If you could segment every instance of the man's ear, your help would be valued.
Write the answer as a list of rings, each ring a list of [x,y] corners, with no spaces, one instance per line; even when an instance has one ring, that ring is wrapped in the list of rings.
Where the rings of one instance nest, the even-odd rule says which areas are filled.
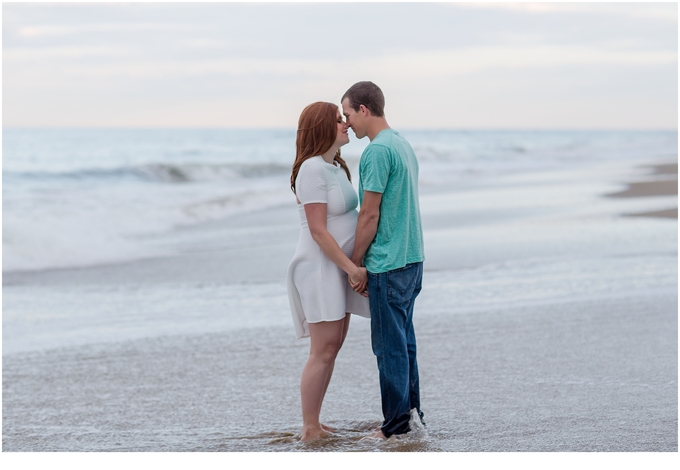
[[[359,111],[366,115],[370,115],[370,111],[365,107],[367,106],[361,105],[360,104]]]

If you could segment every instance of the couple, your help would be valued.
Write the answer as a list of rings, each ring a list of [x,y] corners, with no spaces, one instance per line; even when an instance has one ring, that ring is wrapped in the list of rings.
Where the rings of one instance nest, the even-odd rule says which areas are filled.
[[[297,338],[310,336],[310,354],[301,377],[301,395],[303,420],[302,441],[308,441],[327,436],[333,430],[318,421],[322,402],[332,374],[336,357],[346,337],[351,313],[371,318],[372,349],[377,358],[384,419],[382,426],[371,437],[383,439],[410,431],[409,421],[412,417],[422,422],[416,354],[416,340],[412,320],[414,301],[421,289],[424,255],[418,196],[418,164],[412,148],[400,134],[389,127],[384,116],[384,97],[380,88],[371,82],[358,82],[346,91],[341,101],[345,122],[336,104],[319,102],[306,106],[299,119],[296,143],[296,156],[291,175],[291,188],[296,196],[302,226],[296,252],[288,270],[288,293]],[[369,137],[370,143],[362,154],[359,166],[359,197],[354,190],[349,169],[340,155],[340,147],[349,142],[348,127],[352,128],[357,138]],[[360,200],[360,211],[355,210]]]

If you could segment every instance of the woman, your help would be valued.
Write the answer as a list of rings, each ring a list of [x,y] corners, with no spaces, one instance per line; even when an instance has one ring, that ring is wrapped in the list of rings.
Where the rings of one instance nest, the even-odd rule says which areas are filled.
[[[370,317],[368,299],[354,291],[351,286],[368,282],[366,269],[355,265],[348,257],[352,255],[358,213],[356,209],[358,202],[357,195],[352,186],[350,172],[345,162],[340,156],[340,147],[348,143],[347,125],[343,120],[337,106],[331,103],[318,102],[305,107],[299,119],[296,143],[296,157],[291,174],[291,188],[296,196],[301,222],[301,231],[297,249],[287,273],[288,294],[297,338],[310,336],[310,354],[301,377],[301,394],[303,425],[301,440],[308,441],[327,436],[333,430],[319,422],[321,405],[332,374],[336,356],[344,341],[349,327],[350,313]]]

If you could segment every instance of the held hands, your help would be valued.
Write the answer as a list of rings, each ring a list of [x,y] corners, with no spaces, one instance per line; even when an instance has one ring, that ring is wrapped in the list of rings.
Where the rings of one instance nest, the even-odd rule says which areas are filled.
[[[348,277],[348,281],[352,287],[354,291],[360,294],[365,297],[368,297],[367,286],[367,271],[365,267],[357,267],[355,271],[350,275]]]

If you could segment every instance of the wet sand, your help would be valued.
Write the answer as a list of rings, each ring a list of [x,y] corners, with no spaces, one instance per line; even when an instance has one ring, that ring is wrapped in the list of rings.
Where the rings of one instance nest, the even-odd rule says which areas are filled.
[[[678,191],[678,184],[677,179],[673,180],[667,180],[644,182],[637,182],[629,183],[629,188],[623,191],[608,195],[611,197],[645,197],[658,196],[677,195]]]
[[[651,166],[651,175],[670,175],[675,177],[671,179],[657,179],[650,181],[636,182],[628,183],[628,189],[607,195],[608,197],[623,198],[633,198],[678,195],[678,182],[677,178],[678,170],[678,165],[673,163],[665,164]],[[676,208],[628,214],[623,215],[630,216],[673,218],[677,219],[678,208]]]
[[[644,212],[640,213],[628,214],[623,214],[627,216],[648,217],[654,217],[678,219],[678,208],[673,208],[675,209],[670,209],[658,211]]]
[[[283,327],[187,337],[178,336],[74,348],[8,356],[3,363],[3,450],[66,451],[173,451],[177,452],[308,451],[536,452],[551,451],[662,452],[677,451],[677,297],[672,293],[541,304],[531,307],[423,315],[417,318],[423,401],[429,438],[379,443],[360,440],[381,421],[376,367],[368,340],[369,322],[355,318],[336,366],[323,411],[324,420],[340,432],[333,438],[310,444],[299,443],[299,375],[307,356],[307,342],[291,342],[289,327]],[[49,394],[25,393],[49,387]]]
[[[651,167],[653,170],[653,174],[674,174],[677,178],[678,170],[678,163],[668,163],[664,164],[655,165]]]

